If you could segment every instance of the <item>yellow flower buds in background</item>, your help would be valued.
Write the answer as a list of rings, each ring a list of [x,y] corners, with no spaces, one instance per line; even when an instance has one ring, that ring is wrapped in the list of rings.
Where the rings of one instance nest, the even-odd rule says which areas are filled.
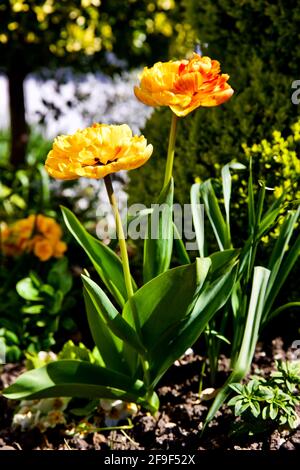
[[[54,178],[68,180],[76,179],[80,177],[96,178],[97,179],[103,178],[107,175],[122,170],[131,170],[142,166],[151,156],[153,149],[152,145],[147,145],[147,140],[142,136],[133,136],[131,130],[126,124],[119,125],[94,124],[90,127],[78,131],[72,135],[62,135],[57,137],[54,141],[52,150],[48,154],[45,166],[48,173]]]
[[[13,224],[9,226],[1,226],[2,246],[4,254],[8,256],[18,256],[24,253],[32,252],[42,261],[46,261],[53,257],[57,258],[62,257],[67,248],[65,242],[61,241],[62,231],[60,227],[54,219],[53,219],[40,214],[38,215],[30,215],[29,217],[17,221]]]
[[[140,86],[134,89],[136,97],[145,104],[151,106],[169,106],[174,113],[179,117],[185,116],[198,107],[210,107],[219,105],[228,100],[234,92],[227,82],[230,77],[226,74],[220,74],[220,63],[207,57],[202,57],[195,53],[190,60],[162,62],[158,62],[152,68],[145,67],[140,77]]]

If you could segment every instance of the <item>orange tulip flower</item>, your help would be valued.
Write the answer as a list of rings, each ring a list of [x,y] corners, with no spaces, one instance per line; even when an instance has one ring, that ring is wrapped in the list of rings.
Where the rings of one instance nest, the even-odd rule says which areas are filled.
[[[174,113],[179,117],[185,116],[198,107],[210,107],[219,105],[228,100],[234,92],[228,83],[229,75],[220,73],[220,65],[218,61],[212,60],[208,57],[202,57],[195,52],[190,60],[172,61],[164,63],[158,62],[152,68],[145,67],[140,77],[140,86],[134,88],[135,96],[145,104],[151,106],[169,106]]]
[[[52,257],[58,258],[63,256],[64,253],[67,249],[67,245],[61,240],[62,234],[61,226],[53,219],[40,214],[36,215],[31,215],[25,219],[21,219],[12,224],[13,225],[3,227],[2,234],[3,252],[8,256],[18,256],[24,253],[32,253],[42,261],[46,261]]]

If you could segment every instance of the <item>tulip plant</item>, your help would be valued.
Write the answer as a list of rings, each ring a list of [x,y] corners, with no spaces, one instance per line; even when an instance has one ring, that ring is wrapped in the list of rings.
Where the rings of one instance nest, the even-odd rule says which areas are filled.
[[[123,228],[110,174],[118,171],[138,168],[150,158],[153,149],[143,136],[134,136],[127,125],[116,126],[97,124],[68,136],[60,136],[56,138],[46,161],[46,169],[52,177],[60,179],[74,179],[84,176],[90,178],[104,178],[109,199],[114,213],[121,257],[117,256],[110,248],[89,234],[72,212],[63,207],[62,212],[67,227],[88,256],[100,278],[100,282],[93,279],[87,271],[82,275],[83,292],[90,329],[101,358],[101,366],[74,360],[57,361],[25,373],[3,392],[5,396],[13,399],[36,398],[61,396],[109,398],[135,402],[154,412],[159,408],[159,402],[155,390],[156,385],[166,371],[199,337],[216,313],[229,299],[236,278],[238,251],[230,248],[207,256],[201,256],[191,263],[185,254],[187,264],[171,268],[174,224],[172,219],[173,187],[172,171],[174,155],[177,117],[181,117],[201,106],[216,106],[230,98],[233,92],[228,83],[228,75],[221,75],[219,62],[195,54],[190,60],[155,64],[151,69],[145,68],[141,76],[140,86],[135,89],[136,97],[151,106],[170,106],[173,115],[164,185],[157,202],[169,209],[162,214],[155,209],[148,217],[148,236],[145,241],[143,266],[144,284],[138,287],[131,274]],[[159,220],[155,227],[153,220]]]
[[[233,91],[228,82],[228,75],[220,73],[220,66],[217,61],[194,54],[190,60],[158,63],[142,72],[139,85],[134,90],[137,98],[149,106],[168,106],[173,112],[163,188],[154,208],[138,215],[147,217],[147,236],[144,243],[143,270],[143,284],[139,287],[131,274],[124,231],[110,174],[121,171],[135,169],[146,163],[154,150],[143,136],[134,136],[127,124],[117,126],[97,124],[68,136],[57,136],[46,160],[46,169],[51,176],[58,179],[103,178],[115,219],[120,252],[120,257],[106,245],[89,234],[70,210],[62,208],[65,224],[89,258],[99,278],[94,280],[86,269],[82,275],[83,291],[89,325],[101,361],[97,364],[75,360],[59,360],[25,373],[3,392],[6,397],[14,399],[57,397],[82,397],[120,399],[140,404],[153,413],[159,408],[159,402],[155,388],[163,374],[205,331],[208,338],[208,353],[212,374],[216,368],[220,349],[219,339],[224,338],[229,322],[233,325],[231,341],[232,373],[216,398],[207,417],[207,422],[213,417],[229,393],[231,384],[240,381],[249,370],[259,333],[265,324],[284,309],[293,305],[288,304],[276,310],[272,308],[282,286],[298,257],[300,242],[299,236],[290,247],[291,240],[300,209],[282,207],[282,197],[278,198],[268,210],[264,211],[265,189],[263,182],[256,201],[251,165],[248,190],[249,235],[244,245],[233,248],[230,220],[231,171],[244,169],[243,165],[236,163],[227,164],[222,171],[224,216],[211,180],[193,185],[191,192],[191,206],[199,253],[199,257],[192,263],[176,230],[172,216],[174,185],[172,174],[175,149],[177,121],[199,107],[217,106],[231,98]],[[279,217],[283,218],[279,236],[274,246],[267,268],[256,265],[256,253],[261,239],[274,225]],[[203,214],[199,209],[200,202],[204,204],[205,211],[220,249],[215,253],[207,253]],[[179,247],[182,265],[171,268],[174,239]],[[220,309],[222,313],[221,323],[216,314]],[[161,203],[166,210],[160,211]]]
[[[142,72],[139,85],[134,89],[136,97],[149,106],[167,106],[173,111],[163,189],[154,208],[138,215],[147,217],[147,236],[144,243],[143,270],[143,284],[139,287],[131,274],[124,231],[110,174],[121,171],[135,169],[146,163],[154,150],[143,136],[134,136],[127,124],[117,126],[97,124],[68,136],[57,136],[46,160],[46,169],[51,176],[58,179],[103,178],[115,219],[120,252],[120,257],[106,245],[89,234],[70,210],[62,208],[65,224],[91,261],[100,279],[93,279],[86,269],[82,275],[83,291],[89,325],[101,362],[97,364],[74,360],[60,360],[23,374],[16,382],[3,392],[6,397],[14,399],[56,397],[88,397],[118,399],[137,403],[154,413],[160,405],[154,388],[167,370],[199,337],[204,330],[208,338],[208,353],[212,374],[216,368],[220,349],[219,339],[224,338],[229,322],[233,325],[231,341],[232,373],[217,396],[207,417],[207,422],[212,418],[229,393],[231,384],[240,381],[249,370],[260,330],[271,319],[291,304],[273,310],[273,305],[282,286],[298,257],[300,242],[299,236],[289,247],[300,209],[282,207],[282,197],[278,198],[268,210],[264,211],[265,189],[263,182],[256,201],[251,165],[248,190],[249,235],[244,245],[233,248],[230,220],[231,171],[244,169],[243,165],[236,163],[227,164],[222,171],[224,214],[215,193],[212,181],[197,183],[191,188],[191,205],[199,256],[192,264],[173,222],[173,167],[177,121],[199,107],[217,106],[231,98],[233,91],[228,82],[228,75],[220,73],[220,66],[217,61],[194,54],[190,60],[158,63]],[[274,246],[267,268],[256,265],[256,253],[261,239],[274,225],[279,217],[283,218],[279,236]],[[220,248],[217,253],[207,253],[203,213],[198,209],[201,202]],[[173,239],[177,244],[183,265],[171,268]],[[216,314],[220,309],[222,313],[221,323]],[[162,203],[166,211],[159,210]]]

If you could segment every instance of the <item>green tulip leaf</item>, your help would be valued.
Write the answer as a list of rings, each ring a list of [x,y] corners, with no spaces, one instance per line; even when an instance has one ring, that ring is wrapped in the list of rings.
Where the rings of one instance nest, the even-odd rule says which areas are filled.
[[[120,306],[123,306],[128,298],[125,285],[121,260],[111,249],[100,241],[89,234],[71,211],[65,207],[61,207],[65,223],[67,227],[76,240],[85,251],[106,287],[113,296]],[[132,280],[133,288],[136,289],[136,286],[134,280]]]
[[[15,399],[31,399],[57,397],[74,397],[120,399],[126,401],[133,401],[147,407],[154,412],[158,402],[154,394],[146,399],[146,390],[143,382],[139,380],[133,381],[132,378],[118,372],[97,365],[82,361],[72,360],[60,360],[48,364],[41,368],[32,370],[21,375],[16,382],[4,390],[3,394],[6,398]]]
[[[168,185],[163,189],[155,206],[153,211],[148,216],[148,220],[147,235],[145,239],[144,248],[143,278],[145,283],[149,281],[165,271],[169,268],[172,256],[173,240],[173,198],[174,188],[173,179],[171,179]]]

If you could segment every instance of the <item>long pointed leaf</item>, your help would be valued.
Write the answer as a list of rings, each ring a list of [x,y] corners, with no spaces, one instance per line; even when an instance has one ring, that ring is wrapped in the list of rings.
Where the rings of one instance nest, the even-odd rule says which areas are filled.
[[[271,257],[269,263],[269,268],[272,272],[272,278],[275,278],[282,260],[295,227],[295,225],[299,217],[300,211],[300,207],[295,211],[291,211],[286,217],[284,222],[281,227],[279,236],[272,251]]]
[[[197,285],[197,275],[196,264],[195,263],[170,269],[150,281],[137,291],[131,299],[126,304],[123,310],[123,318],[127,321],[134,327],[136,323],[134,318],[135,311],[138,317],[138,322],[144,346],[148,350],[154,346],[164,331],[177,322],[185,315],[194,295]],[[136,308],[134,313],[133,307]]]
[[[240,380],[248,373],[254,354],[264,307],[265,299],[270,273],[268,269],[261,267],[255,267],[251,295],[245,329],[240,352],[232,373],[223,386],[216,397],[208,413],[205,423],[205,425],[213,418],[218,410],[224,402],[229,394],[230,390],[230,384],[241,381]]]
[[[105,245],[99,240],[90,235],[71,211],[65,207],[61,207],[63,217],[67,227],[77,241],[84,250],[90,259],[99,275],[102,281],[113,296],[120,306],[124,305],[128,298],[125,285],[122,264],[120,259],[109,247]],[[133,280],[133,286],[136,290],[136,286]]]
[[[226,224],[219,205],[211,180],[208,180],[200,185],[200,189],[202,198],[204,203],[206,212],[211,224],[216,238],[221,251],[227,248],[230,248],[230,241],[228,238],[228,233]]]
[[[84,297],[88,321],[91,333],[98,350],[103,363],[102,365],[110,369],[122,372],[128,367],[122,355],[122,340],[113,334],[111,330],[103,319],[101,315],[97,310],[87,290],[84,288]]]
[[[132,378],[125,375],[84,361],[68,360],[63,360],[52,362],[41,368],[32,370],[21,375],[14,384],[5,389],[3,395],[8,398],[13,399],[29,399],[55,397],[70,397],[101,398],[121,399],[127,401],[134,401],[138,403],[146,404],[145,400],[146,390],[144,384],[140,380],[132,381]]]
[[[298,259],[300,254],[300,234],[299,234],[293,245],[285,256],[282,260],[281,264],[276,271],[276,276],[273,277],[273,271],[271,275],[272,277],[272,284],[268,290],[265,308],[264,315],[264,322],[268,320],[268,316],[270,312],[278,294],[283,285]],[[277,262],[275,268],[278,266]],[[291,228],[293,231],[293,226]]]
[[[173,239],[173,198],[174,188],[173,179],[171,179],[168,185],[163,190],[153,211],[148,217],[147,237],[145,238],[144,249],[143,277],[145,283],[154,278],[168,269],[170,265],[172,255]]]
[[[249,168],[248,190],[248,210],[249,230],[249,234],[250,234],[254,233],[255,225],[255,208],[254,193],[253,180],[252,161],[252,157],[250,157]]]
[[[268,321],[274,318],[284,311],[290,309],[296,308],[299,312],[300,310],[300,301],[296,302],[289,302],[283,305],[282,305],[275,310],[270,313]]]
[[[192,263],[191,262],[189,255],[186,249],[183,241],[180,236],[179,232],[175,223],[173,223],[174,237],[174,246],[181,265],[188,264]]]
[[[125,319],[123,318],[112,304],[104,292],[93,280],[86,276],[82,275],[83,284],[88,294],[96,309],[98,316],[105,321],[114,334],[142,354],[146,352],[145,351],[135,331]]]
[[[221,171],[222,179],[222,184],[224,200],[224,204],[226,217],[227,235],[229,241],[231,239],[230,228],[230,203],[231,199],[232,179],[230,170],[241,170],[246,169],[246,166],[238,162],[232,162],[222,167]]]
[[[180,324],[175,326],[175,328],[166,332],[166,334],[162,335],[160,341],[151,352],[151,358],[150,369],[154,387],[160,378],[176,359],[182,355],[187,348],[194,344],[206,327],[208,323],[213,317],[216,312],[226,303],[230,295],[236,276],[237,266],[235,265],[228,269],[226,273],[219,278],[210,283],[205,282],[203,287],[198,294],[198,298],[194,299],[193,305],[190,313],[183,318]],[[160,354],[162,349],[165,351],[165,355]]]
[[[212,264],[211,268],[210,273],[211,280],[214,280],[219,277],[226,272],[229,268],[233,266],[237,260],[240,252],[240,250],[236,249],[227,249],[229,250],[220,251],[213,253],[209,256]]]
[[[191,188],[191,206],[193,221],[199,253],[200,257],[205,257],[205,247],[204,226],[204,216],[202,208],[200,201],[200,189],[201,183],[194,183]]]

